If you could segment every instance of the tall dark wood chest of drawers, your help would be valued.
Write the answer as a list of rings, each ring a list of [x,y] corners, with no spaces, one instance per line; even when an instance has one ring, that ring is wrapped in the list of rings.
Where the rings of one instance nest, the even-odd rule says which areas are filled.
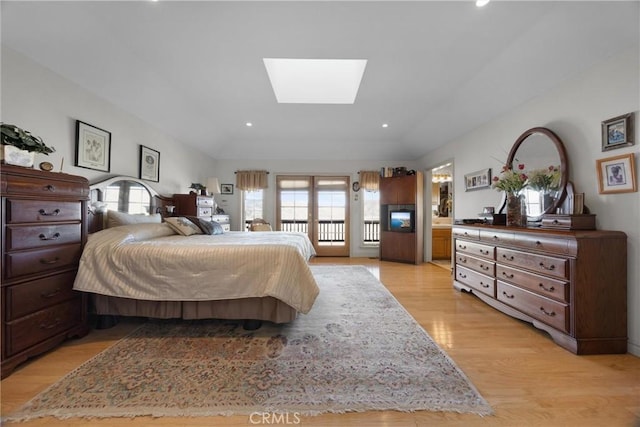
[[[19,364],[30,358],[53,348],[69,337],[85,335],[88,331],[87,313],[87,300],[84,294],[72,290],[80,258],[87,234],[87,206],[89,195],[89,183],[85,178],[61,173],[47,172],[32,169],[2,165],[1,174],[2,214],[2,237],[1,331],[2,337],[1,360],[1,373],[4,378]]]
[[[486,303],[507,314],[530,323],[549,333],[557,344],[577,354],[622,353],[627,352],[627,250],[625,233],[617,231],[591,230],[562,231],[479,225],[475,226],[456,225],[453,229],[455,268],[454,287],[472,292]]]

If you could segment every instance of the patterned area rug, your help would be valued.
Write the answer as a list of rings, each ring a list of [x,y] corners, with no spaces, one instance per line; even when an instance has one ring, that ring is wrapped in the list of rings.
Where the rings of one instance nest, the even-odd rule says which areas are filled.
[[[45,416],[68,417],[198,416],[250,414],[254,411],[314,415],[329,412],[340,413],[352,411],[385,410],[412,411],[421,410],[467,412],[485,415],[492,410],[465,376],[376,278],[363,266],[311,266],[321,291],[310,313],[287,325],[266,324],[256,331],[246,331],[235,323],[220,321],[149,321],[114,345],[79,367],[36,397],[8,419],[21,420]]]

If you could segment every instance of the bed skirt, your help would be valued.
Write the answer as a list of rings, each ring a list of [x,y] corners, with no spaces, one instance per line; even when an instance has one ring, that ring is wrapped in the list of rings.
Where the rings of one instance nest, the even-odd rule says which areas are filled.
[[[297,316],[297,311],[285,303],[272,297],[252,298],[208,301],[152,301],[113,297],[96,294],[91,294],[93,306],[97,315],[111,315],[145,317],[165,319],[173,318],[192,319],[219,319],[242,320],[254,320],[269,321],[275,323],[287,323],[294,320]]]

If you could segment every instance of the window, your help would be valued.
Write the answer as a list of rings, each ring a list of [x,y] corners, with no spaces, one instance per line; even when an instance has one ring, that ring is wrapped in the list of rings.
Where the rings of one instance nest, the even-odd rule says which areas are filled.
[[[260,218],[264,218],[264,192],[263,188],[258,190],[248,191],[243,191],[243,213],[245,224],[245,231],[247,231],[249,223],[255,219]]]
[[[363,245],[372,246],[377,246],[379,243],[380,217],[380,195],[379,191],[372,191],[362,190],[363,226]]]

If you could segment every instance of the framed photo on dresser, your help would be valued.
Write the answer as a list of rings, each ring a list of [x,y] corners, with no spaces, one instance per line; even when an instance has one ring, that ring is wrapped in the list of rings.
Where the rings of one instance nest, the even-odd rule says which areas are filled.
[[[159,174],[160,156],[160,152],[152,149],[148,147],[141,145],[140,148],[140,157],[139,178],[142,179],[157,182],[159,182]]]

